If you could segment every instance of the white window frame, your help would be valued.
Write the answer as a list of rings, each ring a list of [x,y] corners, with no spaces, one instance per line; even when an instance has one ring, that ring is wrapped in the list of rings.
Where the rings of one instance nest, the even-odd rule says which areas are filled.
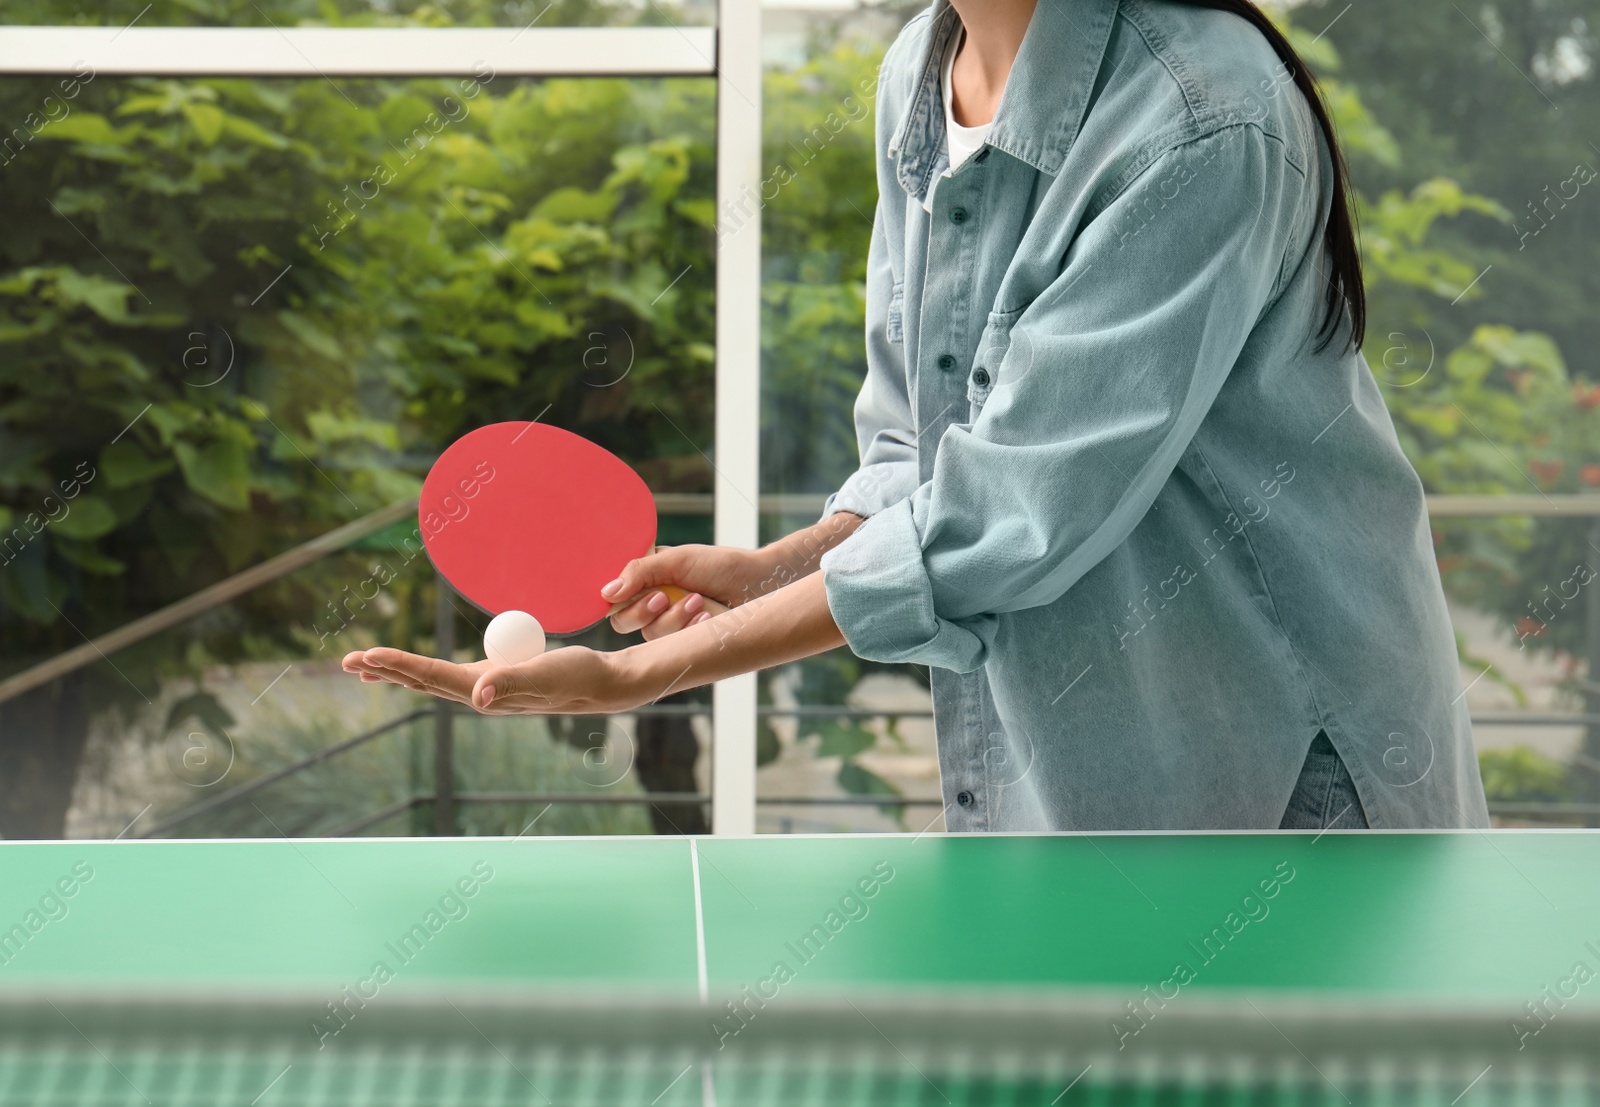
[[[717,265],[715,295],[714,541],[747,549],[759,545],[761,29],[760,0],[719,0],[718,27],[474,28],[348,28],[0,27],[0,75],[75,75],[87,64],[97,76],[472,77],[487,62],[496,76],[704,76],[716,78]],[[752,672],[716,683],[713,690],[711,769],[713,834],[746,836],[755,832],[756,675]]]

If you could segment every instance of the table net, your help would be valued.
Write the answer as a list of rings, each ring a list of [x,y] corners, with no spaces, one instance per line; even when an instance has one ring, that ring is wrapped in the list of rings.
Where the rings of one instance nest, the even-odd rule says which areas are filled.
[[[0,997],[0,1107],[198,1107],[224,1103],[250,1107],[512,1107],[521,1105],[679,1107],[841,1107],[871,1105],[1428,1105],[1465,1107],[1600,1104],[1600,1016],[1573,1007],[1539,1025],[1520,1012],[1469,1004],[1445,1008],[1308,997],[1180,997],[1138,1022],[1117,996],[1051,995],[1000,996],[975,992],[780,996],[759,1007],[743,996],[743,1020],[730,1017],[725,1006],[651,997],[529,996],[460,991],[378,997],[361,1008],[345,1002],[342,1021],[327,1013],[327,997],[293,993],[161,996],[39,992]]]

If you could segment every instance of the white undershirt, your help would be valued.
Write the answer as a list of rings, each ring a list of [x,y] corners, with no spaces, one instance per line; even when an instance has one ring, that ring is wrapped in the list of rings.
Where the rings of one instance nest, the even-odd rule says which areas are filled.
[[[958,34],[951,37],[942,62],[942,96],[944,107],[949,168],[943,176],[949,176],[984,145],[993,122],[970,127],[957,123],[953,116],[953,102],[952,79],[954,61],[965,38],[964,27]],[[924,204],[925,209],[931,211],[936,180],[929,188]]]

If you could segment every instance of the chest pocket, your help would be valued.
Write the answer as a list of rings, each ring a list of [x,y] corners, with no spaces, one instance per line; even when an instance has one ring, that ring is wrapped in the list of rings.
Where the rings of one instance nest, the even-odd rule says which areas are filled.
[[[887,310],[886,337],[889,342],[898,345],[903,344],[904,286],[903,282],[893,285],[890,302]]]
[[[970,406],[969,421],[975,421],[993,390],[1001,385],[1014,386],[1032,369],[1026,337],[1014,335],[1014,327],[1024,308],[1009,311],[990,313],[967,382],[967,397]]]

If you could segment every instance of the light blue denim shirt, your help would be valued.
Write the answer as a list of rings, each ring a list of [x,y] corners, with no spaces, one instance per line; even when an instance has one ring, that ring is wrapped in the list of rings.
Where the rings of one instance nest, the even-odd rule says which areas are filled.
[[[948,828],[954,831],[1277,827],[1313,738],[1324,729],[1347,764],[1369,822],[1378,828],[1486,825],[1487,814],[1423,496],[1365,359],[1347,348],[1348,323],[1322,353],[1315,350],[1329,264],[1322,237],[1331,197],[1331,160],[1311,111],[1267,41],[1234,15],[1160,0],[1039,0],[985,148],[922,197],[947,166],[938,59],[959,18],[940,0],[900,33],[882,65],[877,113],[879,193],[867,283],[867,374],[855,410],[862,464],[827,504],[869,519],[821,562],[830,606],[851,648],[863,658],[930,666]]]

